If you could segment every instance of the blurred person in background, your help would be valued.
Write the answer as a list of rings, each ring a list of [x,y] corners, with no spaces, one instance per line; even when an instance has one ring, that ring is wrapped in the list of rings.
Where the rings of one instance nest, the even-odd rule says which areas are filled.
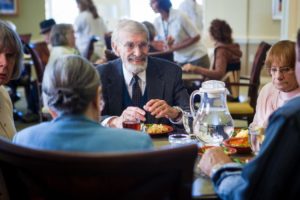
[[[299,150],[300,136],[300,96],[290,100],[271,115],[269,119],[269,123],[265,134],[266,136],[258,155],[246,165],[235,163],[226,155],[221,147],[212,148],[207,150],[201,158],[199,166],[202,171],[211,177],[215,191],[221,199],[230,200],[251,200],[262,199],[266,200],[277,199],[298,199],[300,195],[300,170],[300,154]],[[297,35],[296,56],[296,64],[292,60],[290,64],[297,65],[292,70],[295,75],[299,86],[300,82],[300,28]],[[283,73],[280,70],[275,73]],[[276,65],[276,69],[279,69]]]
[[[242,52],[238,43],[234,43],[232,36],[232,29],[228,23],[224,20],[216,19],[211,22],[209,30],[211,39],[214,41],[214,56],[212,65],[210,69],[206,69],[192,64],[187,64],[182,67],[182,70],[186,72],[200,74],[205,78],[203,79],[221,80],[224,78],[226,73],[230,71],[238,71],[238,74],[232,74],[233,77],[228,77],[228,81],[234,82],[238,82],[239,78],[241,63]],[[239,96],[238,87],[234,86],[230,88],[233,101],[239,101],[238,96]]]
[[[202,5],[201,5],[195,0],[183,0],[181,4],[180,4],[178,9],[184,13],[190,18],[193,23],[193,24],[198,30],[201,35],[202,35],[203,31],[203,10]]]
[[[92,0],[76,0],[80,12],[76,19],[74,25],[75,32],[76,38],[76,45],[81,55],[84,56],[87,54],[90,40],[96,37],[98,41],[94,43],[94,51],[90,59],[93,62],[99,59],[104,58],[104,49],[106,48],[105,43],[105,35],[109,35],[108,31],[103,19],[98,13],[97,9]]]
[[[16,131],[13,118],[13,106],[11,100],[7,91],[3,85],[7,84],[11,79],[17,79],[20,75],[22,71],[23,63],[22,64],[23,58],[23,47],[19,37],[17,33],[4,21],[0,20],[0,135],[9,139],[12,139]]]
[[[172,52],[168,52],[164,53],[159,50],[161,48],[157,48],[156,45],[156,41],[154,40],[157,34],[156,30],[154,26],[151,22],[145,21],[141,23],[143,23],[144,24],[148,31],[149,37],[149,55],[157,57],[168,60],[172,62],[174,62],[173,58],[173,54]]]
[[[43,36],[44,37],[44,41],[48,44],[48,48],[50,44],[50,36],[51,28],[56,24],[55,20],[51,18],[52,19],[47,19],[40,22],[40,32]]]
[[[102,152],[125,151],[132,151],[148,149],[152,148],[152,141],[148,134],[126,129],[123,130],[103,127],[99,123],[103,106],[101,83],[99,76],[94,66],[87,60],[81,56],[73,55],[65,55],[55,60],[53,64],[46,67],[43,79],[42,88],[44,103],[49,109],[49,111],[54,119],[49,122],[44,122],[22,130],[16,134],[13,140],[14,143],[32,148],[39,149],[79,152]]]
[[[300,96],[300,88],[298,84],[296,79],[295,68],[295,62],[294,62],[296,54],[295,49],[295,42],[284,40],[285,41],[280,41],[273,45],[268,52],[266,57],[265,64],[272,78],[272,82],[266,84],[261,90],[258,97],[256,108],[256,112],[252,123],[260,127],[267,127],[268,121],[269,116],[276,110],[284,104],[291,99],[295,97]]]
[[[50,34],[50,42],[52,47],[50,52],[50,56],[48,61],[47,66],[52,65],[57,58],[63,55],[67,55],[71,54],[75,55],[79,55],[79,51],[77,49],[75,45],[75,38],[73,26],[72,24],[57,24],[52,27]]]
[[[160,49],[163,51],[174,51],[174,60],[181,66],[187,63],[190,63],[197,66],[201,66],[207,68],[210,66],[210,63],[206,47],[201,43],[200,38],[200,33],[187,16],[179,11],[172,8],[172,4],[170,0],[150,0],[150,5],[155,13],[159,13],[161,15],[155,19],[154,24],[157,32],[157,36],[156,40],[163,40],[165,43],[165,49]]]

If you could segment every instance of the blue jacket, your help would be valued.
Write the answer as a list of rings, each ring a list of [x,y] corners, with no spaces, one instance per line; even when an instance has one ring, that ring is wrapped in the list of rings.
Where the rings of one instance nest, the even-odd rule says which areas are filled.
[[[25,129],[17,133],[13,138],[13,142],[17,144],[37,149],[70,151],[85,152],[96,152],[129,151],[133,151],[146,149],[150,149],[152,146],[152,141],[148,134],[131,130],[123,129],[107,128],[102,126],[98,123],[87,118],[81,115],[63,115],[49,122],[45,122]]]
[[[218,170],[212,177],[215,189],[215,190],[222,199],[238,200],[251,199],[255,200],[260,199],[266,200],[287,199],[299,199],[300,195],[300,121],[300,97],[291,100],[272,114],[269,120],[269,125],[266,130],[266,137],[259,154],[254,160],[247,164],[243,169],[239,166],[227,165]]]
[[[146,80],[147,102],[152,99],[160,99],[164,100],[171,106],[178,106],[184,109],[189,109],[189,96],[183,84],[182,77],[182,72],[181,68],[173,63],[160,59],[156,58],[148,57],[148,63],[146,71]],[[125,83],[122,68],[122,63],[121,59],[117,59],[106,64],[98,66],[97,70],[100,74],[102,83],[103,97],[105,102],[105,106],[102,112],[103,115],[120,116],[123,111],[127,107],[123,107],[123,99],[124,97],[122,91]],[[146,117],[147,120],[146,123],[171,123],[165,118],[157,119],[148,113],[147,112]]]

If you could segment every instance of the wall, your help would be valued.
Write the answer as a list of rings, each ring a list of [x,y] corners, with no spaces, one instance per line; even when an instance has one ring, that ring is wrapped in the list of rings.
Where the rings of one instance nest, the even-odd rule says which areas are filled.
[[[129,10],[130,8],[129,4],[129,0],[93,0],[98,10],[100,15],[103,17],[106,22],[108,29],[111,30],[116,26],[117,22],[120,18],[128,17],[130,12]]]
[[[209,26],[211,21],[216,18],[225,19],[231,26],[233,30],[233,35],[235,42],[239,43],[243,52],[241,73],[245,75],[250,73],[252,64],[257,47],[260,41],[265,41],[269,43],[273,43],[280,39],[280,30],[281,22],[278,20],[272,20],[272,0],[263,0],[265,1],[257,0],[204,0],[205,18],[205,28],[207,32]],[[212,43],[211,43],[207,36],[204,36],[205,44],[210,48],[214,47]]]
[[[41,38],[40,34],[39,33],[39,22],[45,19],[45,4],[44,0],[18,0],[19,6],[18,5],[19,10],[17,16],[0,16],[1,20],[7,20],[11,21],[17,26],[17,30],[20,34],[31,33],[33,34],[32,37],[33,40],[37,40]]]

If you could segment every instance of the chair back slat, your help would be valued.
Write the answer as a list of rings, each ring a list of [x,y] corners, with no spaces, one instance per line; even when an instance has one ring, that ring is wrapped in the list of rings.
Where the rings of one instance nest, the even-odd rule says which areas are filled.
[[[249,86],[248,95],[250,100],[250,104],[255,110],[258,95],[258,91],[260,84],[260,77],[261,71],[264,65],[264,62],[266,58],[267,51],[270,49],[271,45],[265,42],[261,42],[256,52],[254,60],[252,67],[250,78],[250,83],[254,86],[250,87]]]
[[[49,51],[47,43],[43,41],[44,42],[38,42],[31,44],[31,47],[34,49],[41,60],[42,63],[44,67],[47,65],[50,55],[50,51]]]

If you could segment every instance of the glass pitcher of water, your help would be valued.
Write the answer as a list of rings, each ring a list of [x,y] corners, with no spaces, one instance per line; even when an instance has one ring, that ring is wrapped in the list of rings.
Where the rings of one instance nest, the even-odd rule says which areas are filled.
[[[200,89],[193,92],[190,97],[190,104],[191,110],[194,116],[193,129],[194,133],[203,141],[204,145],[219,145],[226,139],[232,136],[234,128],[233,124],[233,120],[228,110],[226,96],[228,91],[225,87],[225,83],[221,81],[211,80],[202,83],[202,87]],[[196,95],[200,95],[200,99],[201,98],[199,107],[197,111],[195,110],[194,99]]]

